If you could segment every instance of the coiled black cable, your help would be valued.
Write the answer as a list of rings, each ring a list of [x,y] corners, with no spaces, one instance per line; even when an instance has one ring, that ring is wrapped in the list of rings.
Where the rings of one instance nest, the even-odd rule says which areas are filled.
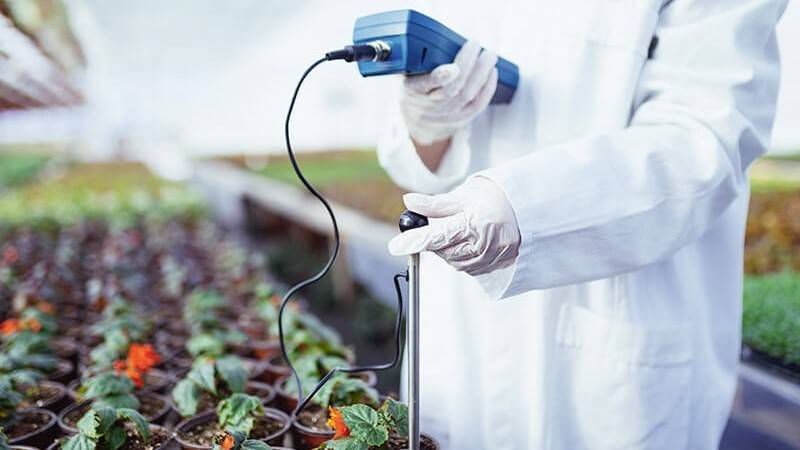
[[[329,53],[326,57],[321,58],[308,67],[299,79],[291,99],[285,122],[285,140],[288,157],[297,176],[307,190],[321,202],[330,216],[333,229],[334,246],[328,260],[322,269],[315,275],[291,287],[284,295],[280,305],[278,317],[278,324],[281,352],[286,364],[290,370],[297,385],[298,401],[292,416],[299,414],[327,382],[339,372],[346,373],[356,373],[385,370],[395,367],[400,360],[402,352],[401,340],[403,305],[402,293],[399,280],[403,278],[408,279],[407,273],[399,273],[394,276],[394,283],[397,295],[398,309],[395,327],[395,354],[392,360],[388,363],[376,365],[348,367],[334,367],[322,378],[308,396],[304,398],[301,379],[289,358],[284,339],[283,316],[286,306],[293,295],[298,291],[322,279],[331,269],[338,255],[340,244],[340,235],[337,221],[334,213],[329,203],[322,195],[304,176],[295,157],[290,140],[290,119],[300,88],[307,77],[315,68],[324,62],[340,58],[333,56]]]

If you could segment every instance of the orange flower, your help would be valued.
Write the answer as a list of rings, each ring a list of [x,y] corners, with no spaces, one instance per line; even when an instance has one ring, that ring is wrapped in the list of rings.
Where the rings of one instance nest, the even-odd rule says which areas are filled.
[[[235,441],[233,436],[230,434],[226,434],[220,446],[222,450],[229,450],[233,449],[235,445]]]
[[[41,323],[34,317],[32,317],[24,320],[23,326],[24,328],[32,331],[36,333],[40,332],[42,328]]]
[[[350,430],[347,426],[341,411],[336,408],[329,407],[329,418],[327,424],[333,429],[335,434],[333,439],[337,439],[350,436]]]
[[[20,322],[16,319],[8,319],[0,323],[0,332],[4,336],[9,336],[15,333],[21,329]]]
[[[126,368],[126,364],[125,361],[119,360],[115,361],[114,360],[113,367],[117,375],[121,374]]]
[[[45,314],[52,315],[56,312],[53,306],[49,303],[45,301],[40,301],[37,306],[37,309],[41,312]]]
[[[136,388],[142,388],[144,385],[143,373],[139,371],[135,368],[129,366],[126,370],[126,374],[133,382]]]
[[[130,345],[127,358],[127,366],[141,372],[147,372],[161,361],[161,357],[153,348],[151,344],[138,344],[134,343]]]

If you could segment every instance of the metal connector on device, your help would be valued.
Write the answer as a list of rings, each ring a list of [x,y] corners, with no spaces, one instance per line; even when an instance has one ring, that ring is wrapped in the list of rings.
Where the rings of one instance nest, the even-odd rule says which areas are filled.
[[[389,56],[391,52],[390,46],[383,41],[377,40],[365,44],[349,45],[340,50],[328,52],[325,56],[327,60],[345,60],[346,62],[371,61],[378,62],[386,60]]]
[[[378,40],[367,43],[367,45],[371,46],[374,50],[375,54],[372,60],[377,62],[384,61],[388,58],[391,52],[391,46],[384,41]]]

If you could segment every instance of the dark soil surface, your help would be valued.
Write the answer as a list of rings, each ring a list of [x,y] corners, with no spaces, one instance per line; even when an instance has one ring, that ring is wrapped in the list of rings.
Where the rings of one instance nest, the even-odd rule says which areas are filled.
[[[311,407],[300,413],[298,420],[304,426],[316,432],[323,433],[332,432],[333,430],[328,426],[327,422],[328,416],[322,408],[315,406],[316,407]]]
[[[140,403],[139,411],[149,420],[156,419],[158,415],[162,412],[165,406],[166,402],[162,399],[158,397],[147,395],[138,396]]]
[[[61,395],[62,391],[55,387],[50,385],[39,385],[26,389],[26,396],[19,406],[21,408],[27,408],[42,407],[49,401]]]
[[[389,439],[386,449],[389,450],[404,450],[408,448],[408,440],[406,437],[402,437],[393,435]],[[423,450],[437,450],[438,448],[431,439],[427,436],[422,435],[420,441],[420,448]]]
[[[6,433],[11,440],[28,434],[37,430],[46,425],[52,419],[48,415],[40,413],[26,413],[19,415],[19,419],[17,423],[6,430]]]
[[[71,427],[76,428],[76,424],[84,414],[88,411],[90,407],[90,403],[87,403],[70,411],[64,415],[63,420],[64,424]]]
[[[212,421],[198,425],[186,431],[179,432],[180,439],[198,445],[209,446],[213,446],[213,437],[222,432],[217,421]],[[264,439],[280,431],[284,426],[283,422],[273,418],[263,416],[256,419],[254,427],[249,436],[250,439]]]
[[[154,450],[159,448],[171,438],[171,434],[168,430],[160,428],[151,428],[150,438],[147,443],[144,443],[140,436],[135,430],[131,429],[128,430],[128,438],[125,444],[121,448],[121,450]]]
[[[166,374],[151,371],[146,374],[144,380],[144,386],[151,389],[163,387],[166,382],[165,377],[166,379]]]

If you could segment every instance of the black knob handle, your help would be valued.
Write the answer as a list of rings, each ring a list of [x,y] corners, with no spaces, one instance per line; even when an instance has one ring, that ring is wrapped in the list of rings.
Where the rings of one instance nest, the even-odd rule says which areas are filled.
[[[428,218],[424,216],[414,212],[407,210],[401,214],[399,221],[399,227],[402,232],[416,228],[417,228],[429,225]]]

